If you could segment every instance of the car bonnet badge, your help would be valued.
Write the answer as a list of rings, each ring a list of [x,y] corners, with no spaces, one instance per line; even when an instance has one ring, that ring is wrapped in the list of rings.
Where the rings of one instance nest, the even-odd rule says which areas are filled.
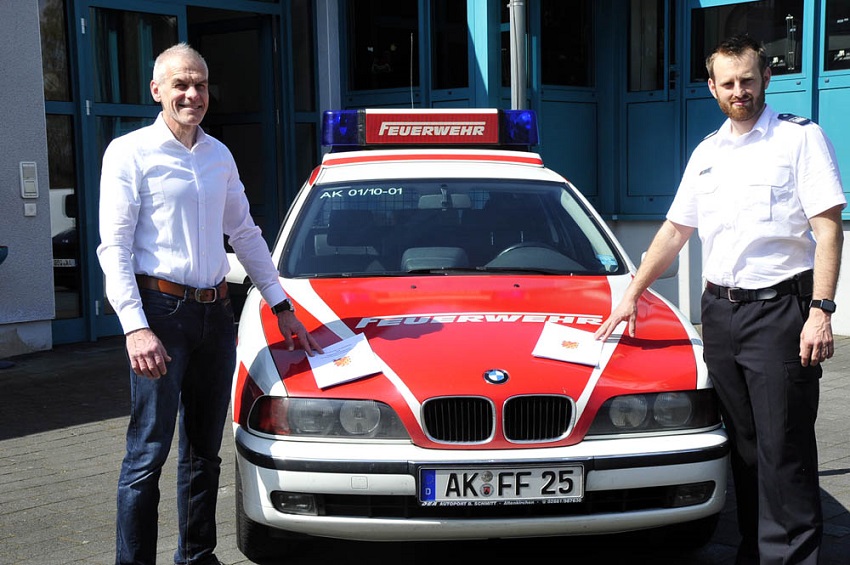
[[[484,378],[488,383],[495,384],[503,384],[508,381],[509,377],[508,372],[498,369],[492,369],[485,371]]]

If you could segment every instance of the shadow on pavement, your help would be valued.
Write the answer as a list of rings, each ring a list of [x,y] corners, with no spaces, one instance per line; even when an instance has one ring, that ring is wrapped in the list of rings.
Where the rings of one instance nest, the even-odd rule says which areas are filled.
[[[51,351],[33,353],[10,358],[14,366],[0,370],[0,440],[9,439],[129,415],[129,382],[123,346],[125,340],[121,337],[103,339],[94,343],[57,346]]]

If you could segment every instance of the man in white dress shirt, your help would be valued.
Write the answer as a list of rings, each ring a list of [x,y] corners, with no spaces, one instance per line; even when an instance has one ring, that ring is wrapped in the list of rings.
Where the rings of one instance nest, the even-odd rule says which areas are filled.
[[[735,563],[769,565],[813,564],[818,562],[823,527],[818,478],[815,428],[822,363],[835,353],[831,324],[843,239],[841,212],[846,203],[833,148],[819,126],[805,118],[777,113],[765,103],[765,91],[772,76],[763,45],[744,34],[723,41],[708,59],[709,88],[728,120],[694,150],[667,216],[623,298],[597,332],[597,339],[606,339],[621,322],[626,322],[628,335],[635,336],[639,297],[675,258],[696,228],[703,245],[703,274],[707,282],[701,301],[705,360],[720,401],[723,420],[730,438],[739,530],[742,538]]]
[[[254,224],[233,157],[223,144],[204,133],[199,125],[208,109],[208,67],[199,53],[184,43],[161,52],[155,62],[150,91],[163,110],[153,124],[113,140],[104,154],[101,180],[99,261],[105,274],[106,293],[122,325],[131,372],[131,411],[117,497],[116,564],[153,564],[156,558],[160,471],[170,450],[175,424],[179,420],[177,497],[178,513],[178,546],[173,557],[176,564],[219,564],[214,552],[216,541],[215,513],[220,470],[220,449],[234,371],[236,338],[232,308],[224,280],[229,268],[223,243],[225,234],[255,286],[277,314],[281,335],[290,351],[298,344],[309,355],[322,350],[294,314],[259,228]]]

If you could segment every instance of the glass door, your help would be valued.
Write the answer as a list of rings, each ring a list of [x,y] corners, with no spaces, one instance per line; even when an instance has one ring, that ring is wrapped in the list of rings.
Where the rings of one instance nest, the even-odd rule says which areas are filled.
[[[681,160],[681,106],[680,97],[676,0],[629,0],[629,13],[626,32],[627,41],[624,119],[625,126],[625,204],[622,208],[634,214],[663,214],[669,206],[678,183]]]
[[[115,9],[108,3],[90,3],[78,8],[81,25],[80,38],[82,117],[82,136],[85,155],[85,213],[90,220],[97,218],[101,159],[106,147],[112,139],[153,122],[161,109],[150,94],[150,83],[155,58],[161,51],[185,37],[185,8],[164,6],[152,11],[150,2],[121,2],[122,9]],[[103,275],[95,253],[99,240],[96,221],[87,221],[86,226],[90,228],[80,235],[85,244],[84,250],[88,258],[84,271],[91,295],[90,332],[92,338],[121,333],[120,325],[104,293]]]
[[[273,239],[281,217],[281,143],[278,133],[276,111],[280,106],[280,67],[274,39],[279,8],[272,5],[262,14],[189,6],[179,0],[168,4],[136,0],[77,0],[69,9],[68,34],[76,34],[77,49],[66,65],[56,56],[49,67],[57,72],[55,83],[45,61],[45,76],[61,102],[53,105],[67,114],[52,115],[48,106],[48,131],[52,185],[58,187],[52,195],[56,233],[63,237],[54,239],[57,279],[57,319],[54,323],[54,343],[88,340],[122,333],[121,326],[104,293],[103,275],[97,259],[99,186],[102,154],[112,139],[153,122],[162,108],[151,97],[149,86],[156,56],[164,49],[180,41],[188,41],[203,54],[210,69],[211,104],[202,127],[230,147],[240,169],[255,219],[269,239]],[[54,6],[57,0],[40,0],[47,6]],[[68,84],[67,93],[62,90],[62,76]]]

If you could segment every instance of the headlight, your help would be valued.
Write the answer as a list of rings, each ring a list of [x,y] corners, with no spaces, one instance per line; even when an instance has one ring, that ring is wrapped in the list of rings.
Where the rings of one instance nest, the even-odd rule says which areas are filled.
[[[646,397],[642,396],[633,395],[615,398],[612,400],[608,410],[610,420],[616,428],[623,429],[633,429],[641,427],[646,420],[649,409],[648,403]]]
[[[270,435],[327,438],[348,438],[409,439],[407,432],[394,410],[385,404],[370,400],[352,400],[301,398],[289,398],[270,396],[262,396],[254,403],[249,416],[248,425],[251,430]]]
[[[627,395],[620,396],[609,399],[601,406],[589,430],[587,435],[607,435],[629,433],[647,433],[689,429],[701,429],[715,427],[721,424],[715,392],[711,389],[700,390]]]

